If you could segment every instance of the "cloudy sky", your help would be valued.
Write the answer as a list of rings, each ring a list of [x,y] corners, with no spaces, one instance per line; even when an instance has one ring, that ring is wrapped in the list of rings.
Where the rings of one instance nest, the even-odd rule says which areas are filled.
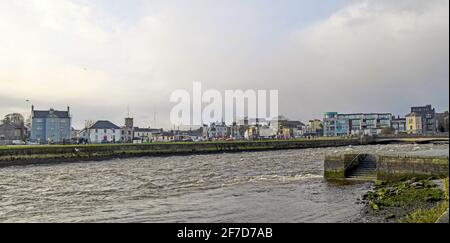
[[[166,1],[118,0],[0,0],[0,116],[13,112],[27,113],[28,109],[27,98],[39,109],[64,109],[70,104],[75,127],[81,128],[86,120],[109,119],[120,126],[129,106],[138,126],[153,126],[154,113],[158,114],[156,127],[169,127],[169,110],[175,105],[169,102],[169,95],[176,89],[192,89],[193,81],[202,82],[204,89],[279,89],[280,112],[293,119],[321,118],[324,111],[355,112],[388,112],[404,115],[411,105],[433,104],[439,111],[449,109],[449,0],[383,0],[369,1],[340,0],[328,1],[304,0],[174,0]]]

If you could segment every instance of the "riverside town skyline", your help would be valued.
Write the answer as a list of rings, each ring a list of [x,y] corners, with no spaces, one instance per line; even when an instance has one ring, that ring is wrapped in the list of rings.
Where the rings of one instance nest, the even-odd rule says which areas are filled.
[[[449,85],[450,1],[446,0],[125,0],[0,0],[0,202],[0,223],[151,223],[144,232],[149,236],[169,240],[272,240],[283,243],[283,238],[303,239],[325,230],[329,236],[337,236],[320,224],[320,230],[309,230],[299,223],[327,223],[370,224],[365,232],[374,232],[370,223],[433,223],[435,228],[449,221]]]

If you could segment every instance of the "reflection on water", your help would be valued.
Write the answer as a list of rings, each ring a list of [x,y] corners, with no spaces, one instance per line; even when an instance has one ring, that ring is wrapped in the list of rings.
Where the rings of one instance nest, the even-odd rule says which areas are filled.
[[[357,216],[362,206],[355,203],[367,190],[371,183],[329,182],[322,177],[324,155],[328,153],[361,151],[386,153],[402,151],[427,151],[431,153],[436,150],[448,149],[448,145],[378,145],[365,146],[240,153],[224,153],[220,154],[120,159],[98,162],[4,168],[0,169],[0,222],[346,222]]]

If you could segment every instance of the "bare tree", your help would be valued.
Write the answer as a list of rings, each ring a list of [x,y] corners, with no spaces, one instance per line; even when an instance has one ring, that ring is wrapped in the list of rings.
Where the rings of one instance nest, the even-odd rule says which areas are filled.
[[[93,125],[94,125],[95,122],[92,120],[86,120],[85,123],[85,128],[89,128]]]
[[[3,120],[4,123],[10,123],[20,127],[24,126],[24,118],[21,114],[17,113],[13,113],[6,115]]]

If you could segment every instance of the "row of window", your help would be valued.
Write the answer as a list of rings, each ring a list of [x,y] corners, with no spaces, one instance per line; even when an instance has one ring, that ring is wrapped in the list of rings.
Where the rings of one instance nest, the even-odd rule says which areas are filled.
[[[59,120],[60,123],[66,123],[67,121],[67,119],[54,119],[49,119],[49,122],[52,123],[56,123],[57,121],[58,120]],[[39,123],[43,123],[44,121],[44,119],[38,118],[34,120],[34,122]]]
[[[99,133],[99,131],[103,131],[103,133],[108,133],[108,130],[110,129],[95,129],[95,133]],[[116,133],[116,130],[114,129],[112,129],[112,133]]]

